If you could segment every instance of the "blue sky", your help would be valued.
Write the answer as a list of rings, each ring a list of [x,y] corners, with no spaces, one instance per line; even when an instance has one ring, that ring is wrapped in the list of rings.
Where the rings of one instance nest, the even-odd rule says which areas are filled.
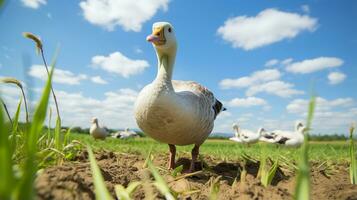
[[[45,78],[40,57],[36,55],[33,44],[21,36],[22,32],[32,32],[42,39],[47,59],[51,60],[57,46],[61,46],[55,74],[54,87],[59,97],[61,111],[65,125],[88,127],[91,117],[97,116],[102,124],[112,128],[137,127],[131,111],[137,94],[141,88],[152,81],[156,74],[156,59],[154,49],[145,39],[151,32],[152,23],[159,21],[169,21],[175,28],[179,47],[173,79],[196,81],[208,87],[229,109],[216,120],[215,132],[231,132],[232,122],[239,122],[243,128],[257,129],[261,126],[271,129],[292,129],[295,121],[306,119],[306,105],[312,90],[318,95],[316,117],[313,125],[315,133],[323,133],[346,132],[349,125],[357,119],[357,94],[353,88],[357,83],[357,56],[357,27],[353,20],[357,18],[357,1],[324,1],[196,1],[154,0],[138,1],[83,0],[64,3],[52,0],[15,0],[8,2],[0,14],[1,35],[0,40],[0,77],[10,76],[23,80],[35,101]],[[2,96],[13,113],[18,99],[18,92],[8,86],[2,86]]]

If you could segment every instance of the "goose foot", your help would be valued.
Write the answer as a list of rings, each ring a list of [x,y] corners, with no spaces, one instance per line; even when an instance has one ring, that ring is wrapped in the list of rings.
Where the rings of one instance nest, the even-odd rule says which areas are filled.
[[[174,169],[175,167],[175,161],[176,149],[175,145],[169,144],[169,162],[168,169]]]
[[[191,173],[195,171],[195,163],[197,160],[197,158],[199,154],[199,147],[200,147],[199,145],[195,145],[193,149],[192,150],[191,155],[192,153],[192,158],[190,166],[188,173]]]

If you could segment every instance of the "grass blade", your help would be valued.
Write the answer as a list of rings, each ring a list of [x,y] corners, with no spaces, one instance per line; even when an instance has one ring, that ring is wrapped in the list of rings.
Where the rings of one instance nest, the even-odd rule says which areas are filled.
[[[4,114],[2,106],[0,106],[0,164],[0,195],[0,199],[11,199],[11,195],[13,188],[14,177],[12,169],[12,155],[10,149],[10,145],[8,137],[10,132],[8,124],[6,124],[4,116]]]
[[[312,97],[309,103],[308,113],[307,124],[305,133],[304,142],[301,149],[297,179],[297,180],[294,199],[297,200],[308,200],[310,196],[310,174],[309,167],[308,148],[309,150],[308,141],[308,132],[310,129],[313,117],[315,106],[315,97]]]
[[[95,188],[95,191],[96,199],[101,200],[111,200],[113,199],[107,189],[99,167],[96,162],[94,155],[90,146],[88,145],[87,144],[87,149],[89,156],[90,163],[92,172],[93,180]]]
[[[132,199],[131,196],[132,193],[135,192],[135,191],[140,184],[141,186],[141,182],[137,181],[135,181],[130,183],[129,184],[127,188],[123,187],[125,186],[120,185],[116,185],[115,188],[116,195],[118,199],[123,200],[130,200]]]
[[[59,150],[62,149],[61,140],[61,122],[59,117],[57,117],[56,121],[55,134],[54,132],[55,136],[54,138],[55,142],[55,148]]]
[[[26,147],[25,151],[26,153],[26,157],[23,170],[24,172],[21,182],[17,191],[16,198],[19,199],[32,199],[34,195],[33,184],[37,170],[37,163],[35,155],[37,151],[37,142],[40,134],[42,130],[44,121],[46,117],[47,109],[49,101],[49,97],[51,85],[52,76],[54,68],[52,68],[50,74],[43,92],[39,103],[35,111],[32,123],[31,124],[30,131],[28,135],[26,135]]]
[[[275,176],[277,170],[279,165],[279,162],[278,157],[277,159],[273,164],[273,165],[268,172],[268,173],[265,178],[263,185],[266,187],[271,184],[272,181]]]
[[[1,101],[4,108],[8,118],[11,124],[13,123],[12,120],[12,119],[6,105],[4,101],[2,99]]]
[[[150,169],[151,172],[155,179],[155,183],[154,184],[160,192],[163,196],[164,195],[167,200],[174,200],[175,198],[171,193],[170,189],[165,181],[160,175],[157,170],[153,165],[151,160],[148,160],[147,164]]]
[[[17,132],[19,131],[18,128],[18,124],[20,112],[22,100],[20,98],[20,102],[18,104],[16,112],[14,118],[12,126],[11,146],[11,154],[13,154],[14,149],[16,149]]]
[[[180,175],[183,169],[183,165],[181,165],[177,167],[173,170],[172,175],[173,177],[177,177],[177,176],[180,172]]]
[[[219,179],[220,181],[221,176],[219,176],[215,178],[211,177],[210,182],[210,189],[209,200],[214,200],[218,199],[218,196],[220,188]]]
[[[13,133],[16,133],[18,130],[18,124],[21,107],[22,101],[21,98],[18,104],[16,112],[14,117],[12,129]]]
[[[350,153],[350,176],[351,184],[357,184],[357,162],[355,152],[355,147],[353,137],[353,135],[355,128],[353,124],[350,129],[350,145],[349,149]]]
[[[26,116],[26,122],[29,123],[29,116],[27,102],[26,97],[23,86],[21,82],[15,78],[10,77],[7,77],[0,79],[0,82],[9,84],[13,84],[17,86],[21,91],[25,106]],[[4,102],[3,104],[5,105]]]

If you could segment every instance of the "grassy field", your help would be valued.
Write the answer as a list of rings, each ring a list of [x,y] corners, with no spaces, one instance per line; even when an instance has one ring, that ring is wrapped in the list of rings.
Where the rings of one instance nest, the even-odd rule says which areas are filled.
[[[262,143],[254,144],[249,147],[245,145],[239,144],[232,141],[220,139],[209,139],[200,147],[200,153],[203,155],[209,155],[222,160],[235,160],[241,158],[242,153],[245,153],[255,158],[259,158],[261,151],[265,151],[270,157],[275,158],[280,155],[289,160],[297,160],[299,156],[299,149],[285,148],[270,144]],[[71,137],[76,140],[80,141],[84,144],[89,143],[95,150],[102,149],[117,152],[122,152],[139,153],[145,155],[152,149],[152,153],[168,153],[168,148],[167,144],[160,143],[148,137],[123,140],[112,138],[107,138],[105,141],[95,140],[89,135],[73,133]],[[349,145],[348,141],[340,141],[318,142],[310,142],[309,156],[312,161],[323,161],[327,160],[343,162],[349,160]],[[192,145],[188,146],[178,146],[177,153],[181,156],[189,157],[190,152],[193,147]]]

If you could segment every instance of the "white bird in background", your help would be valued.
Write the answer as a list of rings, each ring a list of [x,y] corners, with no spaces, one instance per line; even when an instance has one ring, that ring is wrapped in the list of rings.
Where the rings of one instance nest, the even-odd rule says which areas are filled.
[[[105,128],[101,128],[98,123],[98,119],[97,118],[93,118],[92,120],[92,124],[90,128],[90,135],[92,135],[92,137],[96,139],[100,139],[104,140],[109,134],[107,130]]]
[[[272,134],[275,136],[273,140],[269,140],[268,142],[279,144],[290,147],[300,147],[304,140],[304,132],[306,131],[306,127],[304,126],[302,122],[297,122],[295,126],[295,131],[288,131],[278,130],[272,131]]]
[[[237,124],[233,124],[233,128],[235,132],[235,137],[230,138],[230,140],[241,143],[250,144],[258,142],[261,136],[265,131],[264,128],[259,128],[257,132],[252,131],[244,129],[241,129]]]
[[[173,71],[177,48],[177,43],[175,34],[175,30],[171,24],[166,22],[158,22],[153,24],[152,30],[152,34],[147,37],[147,41],[151,42],[155,48],[158,62],[158,70],[157,75],[151,84],[144,87],[138,96],[135,105],[135,116],[138,126],[148,135],[154,139],[168,144],[170,149],[169,168],[173,169],[175,166],[176,145],[188,145],[193,144],[195,145],[192,151],[192,158],[189,171],[194,171],[194,164],[198,157],[200,145],[204,142],[213,129],[215,117],[224,109],[222,103],[215,98],[212,92],[205,87],[193,81],[180,81],[172,80]]]
[[[124,139],[129,138],[137,137],[138,135],[136,132],[132,131],[128,128],[127,127],[124,131],[120,132],[120,139]]]

